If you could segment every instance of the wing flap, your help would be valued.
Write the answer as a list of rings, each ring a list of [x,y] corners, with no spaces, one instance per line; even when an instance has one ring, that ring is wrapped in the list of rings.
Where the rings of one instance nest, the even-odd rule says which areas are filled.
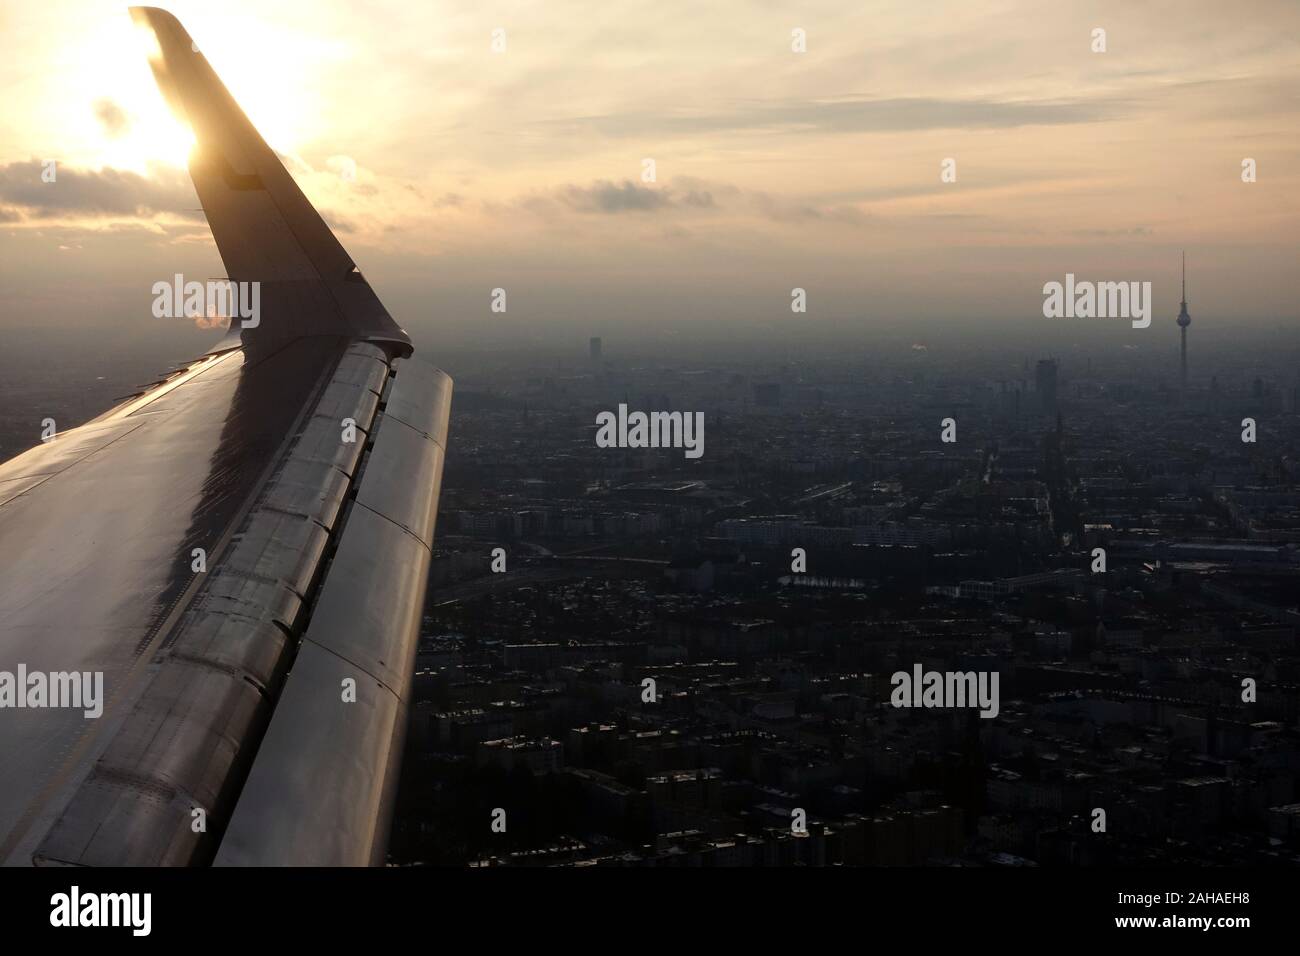
[[[340,342],[314,338],[298,342],[256,363],[237,350],[198,363],[192,372],[104,415],[86,429],[69,430],[8,464],[16,470],[48,471],[45,455],[61,456],[85,437],[117,430],[112,442],[92,442],[93,452],[60,462],[55,472],[0,506],[0,671],[80,674],[102,681],[101,715],[95,718],[69,707],[7,710],[0,724],[0,754],[7,777],[0,791],[0,862],[30,862],[36,848],[113,737],[151,677],[156,654],[164,648],[203,578],[193,570],[194,548],[205,550],[214,569],[300,422],[344,349]]]
[[[313,584],[324,568],[330,533],[325,522],[337,522],[339,471],[323,461],[305,462],[292,454],[305,429],[286,451],[225,553],[214,555],[214,564],[177,626],[174,637],[158,659],[157,671],[89,774],[34,855],[36,862],[84,865],[162,865],[208,863],[274,707],[283,673],[289,667]],[[332,378],[320,393],[320,402],[330,401],[333,413],[356,418],[363,430],[372,428],[378,400],[374,393]],[[355,374],[358,358],[373,358],[374,347],[357,343],[338,362],[345,377]],[[344,408],[338,396],[352,396],[358,404]],[[332,441],[342,444],[342,432],[335,421]],[[204,831],[194,832],[196,813],[204,818]],[[301,512],[284,508],[286,502],[302,507]]]
[[[363,466],[359,491],[305,632],[303,642],[215,859],[216,865],[367,865],[382,862],[406,723],[406,711],[425,596],[450,401],[450,379],[429,365],[400,361],[386,407],[420,412],[434,434],[425,434],[384,413],[378,418],[374,448]]]
[[[264,763],[249,780],[214,862],[217,866],[286,866],[369,865],[381,863],[388,823],[382,812],[389,798],[389,768],[401,754],[401,731],[406,719],[403,703],[392,691],[375,681],[358,681],[355,703],[336,708],[344,681],[358,679],[357,667],[319,646],[308,643],[300,650],[272,732],[268,732],[264,750],[285,760],[279,770]]]

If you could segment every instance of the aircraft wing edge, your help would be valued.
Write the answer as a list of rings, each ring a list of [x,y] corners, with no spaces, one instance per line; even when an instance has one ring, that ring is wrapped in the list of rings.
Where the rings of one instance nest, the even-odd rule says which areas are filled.
[[[303,739],[289,744],[301,773],[309,773],[314,761],[326,774],[346,778],[362,763],[382,786],[375,794],[343,807],[331,788],[311,795],[306,805],[272,807],[275,812],[305,813],[316,819],[351,814],[350,826],[371,826],[369,853],[381,856],[419,627],[442,467],[451,392],[450,378],[425,363],[396,360],[396,377],[381,348],[356,342],[343,355],[228,549],[217,556],[155,663],[148,685],[32,856],[37,865],[200,865],[211,861],[233,812],[239,817],[247,782],[257,794],[268,761],[285,724],[293,724]],[[320,694],[304,696],[322,653],[331,664],[346,661],[357,684],[356,705],[341,702],[340,678]],[[318,741],[313,730],[342,718],[342,730]],[[356,423],[356,441],[348,442],[340,429],[349,418]],[[360,861],[352,845],[337,861]],[[310,706],[318,710],[312,719],[293,721]],[[382,688],[384,705],[365,709]],[[294,789],[285,786],[282,798],[294,802]]]
[[[361,866],[383,864],[407,721],[407,709],[424,604],[450,408],[451,379],[426,363],[396,360],[397,372],[342,540],[315,605],[299,651],[215,859],[215,865]]]

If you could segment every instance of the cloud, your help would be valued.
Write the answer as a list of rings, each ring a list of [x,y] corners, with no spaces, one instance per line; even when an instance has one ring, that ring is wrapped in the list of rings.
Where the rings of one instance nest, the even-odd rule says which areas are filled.
[[[355,181],[357,177],[357,163],[352,157],[345,155],[336,155],[326,158],[326,167],[346,181]]]
[[[715,206],[715,202],[711,193],[707,191],[703,191],[691,190],[685,194],[681,200],[683,204],[697,208],[711,208]]]
[[[125,112],[111,98],[101,98],[93,104],[94,113],[109,137],[117,138],[123,135],[129,128],[130,122]]]
[[[330,229],[336,232],[351,233],[356,231],[356,227],[353,221],[339,214],[333,210],[321,207],[318,211],[324,221]]]
[[[825,221],[856,225],[866,223],[869,217],[860,209],[851,205],[840,205],[822,206],[804,201],[780,199],[764,192],[755,191],[749,194],[749,203],[756,212],[765,219],[780,223],[791,223],[813,221]]]
[[[627,211],[649,211],[671,207],[676,204],[668,191],[644,186],[625,180],[620,184],[602,180],[589,187],[565,186],[558,191],[558,198],[572,209],[582,212],[617,213]]]
[[[314,168],[296,153],[284,152],[274,150],[276,156],[288,172],[295,177],[311,175],[315,173]]]
[[[608,136],[693,135],[724,132],[780,132],[806,130],[834,133],[892,132],[949,129],[1010,129],[1018,127],[1064,125],[1099,122],[1123,113],[1128,105],[1120,100],[1097,101],[1069,100],[1020,101],[991,99],[951,99],[909,97],[882,99],[793,100],[742,103],[729,110],[705,113],[668,115],[631,112],[547,121],[574,130],[592,131]]]
[[[157,167],[149,178],[129,171],[113,169],[85,170],[59,165],[55,182],[44,182],[41,176],[42,164],[36,160],[0,166],[0,201],[12,211],[20,211],[25,218],[46,219],[69,217],[127,217],[150,218],[163,214],[192,218],[202,218],[197,199],[187,174]]]
[[[655,186],[642,185],[629,180],[618,182],[597,179],[590,185],[565,184],[540,194],[530,194],[504,204],[485,202],[482,207],[490,214],[508,212],[514,208],[521,208],[543,217],[552,218],[559,214],[571,213],[604,215],[658,213],[677,211],[708,211],[718,208],[712,193],[703,188],[679,189],[665,185]],[[453,205],[462,205],[463,198],[456,194],[448,194],[455,197]]]
[[[600,179],[589,185],[564,184],[544,194],[530,194],[505,204],[485,203],[483,207],[489,214],[505,214],[520,208],[550,220],[567,214],[592,215],[647,214],[677,216],[701,212],[719,212],[743,219],[758,219],[787,224],[812,223],[862,226],[871,222],[873,218],[853,203],[827,203],[805,198],[776,196],[763,191],[744,189],[730,183],[683,176],[653,187],[626,180],[617,183]]]
[[[1100,229],[1079,229],[1070,231],[1070,235],[1092,238],[1112,238],[1148,236],[1153,234],[1153,230],[1146,226],[1134,226],[1126,228]]]

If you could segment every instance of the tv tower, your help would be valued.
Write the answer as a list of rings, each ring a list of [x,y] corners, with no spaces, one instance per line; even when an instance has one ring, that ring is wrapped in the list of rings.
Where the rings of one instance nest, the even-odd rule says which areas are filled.
[[[1180,328],[1181,342],[1181,390],[1185,398],[1187,386],[1187,329],[1192,321],[1187,309],[1185,275],[1185,251],[1182,256],[1182,298],[1177,323]]]

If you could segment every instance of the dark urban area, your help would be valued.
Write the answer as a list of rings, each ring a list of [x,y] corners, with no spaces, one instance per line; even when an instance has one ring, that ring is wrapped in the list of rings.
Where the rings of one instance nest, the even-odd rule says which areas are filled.
[[[919,343],[811,362],[621,359],[613,344],[594,339],[582,353],[554,361],[494,358],[460,368],[390,861],[399,864],[629,866],[1259,864],[1300,861],[1299,602],[1300,590],[1300,382],[1292,353],[1220,351],[1184,382],[1175,353],[1073,348],[1067,358],[1008,348],[938,354]],[[704,412],[704,455],[692,460],[678,448],[597,448],[597,414],[619,407]],[[893,674],[916,670],[995,675],[996,715],[971,707],[894,706]]]

